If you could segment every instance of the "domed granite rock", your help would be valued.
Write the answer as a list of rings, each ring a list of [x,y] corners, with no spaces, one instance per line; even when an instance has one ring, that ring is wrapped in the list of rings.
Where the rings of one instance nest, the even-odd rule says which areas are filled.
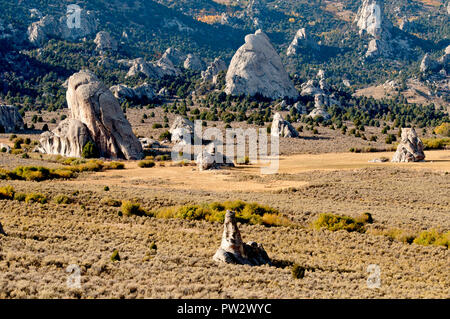
[[[83,148],[91,139],[88,128],[80,121],[72,118],[68,118],[59,123],[59,124],[52,132],[45,132],[41,135],[40,144],[37,149],[40,152],[47,154],[60,155],[68,157],[81,157]]]
[[[186,59],[184,62],[184,68],[187,69],[197,71],[202,71],[204,68],[204,64],[202,60],[197,56],[192,54],[188,54]]]
[[[176,143],[178,143],[183,142],[188,144],[191,143],[194,135],[194,124],[190,121],[182,116],[178,116],[175,120],[170,128],[169,132],[171,133],[171,142]]]
[[[213,257],[214,261],[234,264],[238,264],[254,266],[258,266],[267,264],[271,266],[271,261],[262,245],[254,242],[243,243],[240,232],[238,228],[235,213],[231,211],[227,211],[225,215],[224,226],[224,232],[223,232],[221,245]]]
[[[109,32],[103,31],[99,31],[101,32],[98,32],[94,41],[94,42],[97,46],[97,50],[102,51],[108,50],[115,51],[117,50],[117,40],[113,39]]]
[[[402,128],[401,140],[397,148],[397,150],[392,159],[391,162],[414,162],[421,161],[425,159],[424,148],[423,144],[419,137],[418,137],[416,132],[414,128]]]
[[[287,121],[283,119],[280,113],[276,113],[274,116],[271,128],[271,135],[276,136],[284,137],[287,138],[291,138],[298,137],[299,135],[296,129]]]
[[[23,119],[15,106],[0,105],[0,132],[7,133],[15,132],[24,128]]]
[[[98,148],[101,156],[108,158],[141,159],[143,156],[143,150],[141,144],[134,134],[130,124],[125,117],[121,108],[117,100],[113,95],[99,79],[91,71],[80,71],[69,78],[67,94],[66,92],[68,106],[71,112],[71,118],[81,121],[89,130],[90,136]]]
[[[259,94],[270,99],[287,98],[297,99],[298,93],[284,68],[280,57],[270,42],[269,38],[260,29],[254,34],[250,34],[245,37],[245,44],[238,49],[231,61],[226,77],[226,86],[225,93],[233,95],[248,95],[252,96]]]
[[[228,158],[222,154],[216,152],[215,142],[211,142],[213,143],[208,144],[202,152],[197,155],[196,162],[199,171],[214,169],[219,169],[225,166],[230,167],[234,167],[234,163]]]

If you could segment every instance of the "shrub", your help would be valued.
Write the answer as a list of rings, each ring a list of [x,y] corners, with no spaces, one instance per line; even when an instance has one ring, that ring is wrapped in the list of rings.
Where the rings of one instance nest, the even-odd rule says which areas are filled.
[[[437,134],[442,135],[448,137],[450,137],[450,122],[447,122],[443,123],[439,126],[435,128],[434,132]]]
[[[152,160],[143,160],[139,162],[138,165],[141,168],[150,168],[155,166],[155,162]]]
[[[110,162],[107,166],[106,168],[109,169],[114,170],[114,169],[118,170],[123,169],[125,168],[125,164],[121,162]]]
[[[313,224],[316,229],[325,228],[331,231],[345,230],[351,232],[356,231],[361,233],[365,232],[364,224],[360,222],[357,222],[354,218],[346,216],[341,216],[329,213],[321,213],[318,218]]]
[[[3,199],[10,199],[8,200],[14,199],[15,191],[13,187],[8,185],[9,186],[1,187],[0,188],[0,200]]]
[[[82,150],[82,157],[85,158],[98,158],[99,156],[99,151],[97,147],[93,142],[89,141],[84,146]]]
[[[171,133],[168,131],[164,131],[166,132],[161,133],[159,139],[162,140],[169,140],[170,142],[171,138]]]
[[[68,204],[72,203],[72,199],[66,195],[60,194],[56,196],[55,195],[54,201],[55,203],[60,204]]]
[[[421,232],[414,240],[413,243],[426,246],[430,245],[441,246],[441,245],[446,247],[449,248],[450,244],[450,230],[445,233],[440,233],[436,230],[435,229],[431,229],[431,230]]]
[[[38,203],[43,204],[47,203],[48,200],[46,196],[40,193],[30,193],[26,195],[25,202],[28,203]]]
[[[108,191],[111,189],[107,186],[104,186],[104,191]]]
[[[14,200],[22,202],[25,201],[26,197],[26,193],[16,193],[14,196]]]
[[[133,215],[140,216],[146,215],[146,211],[140,207],[140,204],[131,202],[132,201],[123,201],[120,210],[124,216],[129,216]]]
[[[111,259],[112,262],[119,261],[121,260],[119,253],[117,249],[115,249],[112,254],[110,259]]]
[[[304,278],[305,273],[306,269],[303,267],[297,264],[294,264],[292,267],[292,277],[295,279],[300,279]]]
[[[100,204],[103,205],[114,207],[119,207],[123,204],[122,203],[121,201],[109,198],[106,197],[106,198],[101,199]]]
[[[47,168],[39,166],[40,167],[30,166],[19,166],[11,172],[19,177],[19,179],[24,179],[28,181],[41,181],[46,180],[51,178],[50,170]]]
[[[158,123],[154,123],[152,126],[153,129],[159,129],[163,127],[162,124]]]
[[[443,138],[441,139],[423,139],[424,149],[427,150],[431,150],[444,149],[448,146],[450,146],[450,138]]]

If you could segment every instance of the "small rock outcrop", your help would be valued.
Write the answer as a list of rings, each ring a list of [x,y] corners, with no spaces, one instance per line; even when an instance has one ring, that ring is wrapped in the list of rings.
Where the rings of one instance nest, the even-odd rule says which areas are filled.
[[[83,148],[91,139],[88,128],[80,121],[72,118],[63,120],[53,131],[44,132],[40,138],[40,146],[36,149],[43,153],[57,155],[62,155],[68,157],[81,157]]]
[[[271,128],[271,135],[276,136],[288,138],[294,138],[299,136],[298,132],[297,131],[288,121],[284,120],[280,113],[276,113],[273,118],[273,120]]]
[[[225,215],[224,226],[224,232],[223,232],[221,245],[213,257],[214,261],[232,264],[238,264],[254,266],[258,266],[267,264],[271,266],[271,260],[261,244],[253,242],[243,243],[240,232],[238,228],[235,213],[231,211],[227,211]]]
[[[439,64],[430,57],[429,53],[426,53],[423,59],[422,59],[420,67],[420,71],[424,73],[431,71],[437,71],[438,67],[439,69]]]
[[[117,99],[123,98],[124,99],[130,100],[151,101],[155,99],[156,95],[154,91],[152,86],[146,83],[140,85],[133,88],[121,84],[117,85],[111,87],[110,90]]]
[[[180,143],[180,142],[188,144],[191,143],[194,135],[194,124],[190,121],[182,116],[178,116],[175,120],[170,128],[169,132],[171,133],[171,142],[176,143]]]
[[[103,31],[99,31],[101,32],[98,32],[95,38],[94,42],[97,46],[96,49],[101,52],[106,51],[116,51],[117,49],[117,40],[113,39],[109,32]]]
[[[141,143],[143,148],[157,148],[161,147],[161,144],[157,141],[153,139],[149,138],[139,138],[139,140]]]
[[[6,232],[5,232],[1,223],[0,224],[0,235],[7,236]]]
[[[287,98],[296,99],[298,94],[282,63],[281,58],[275,50],[266,34],[259,30],[254,34],[250,34],[245,37],[245,44],[238,49],[231,61],[226,77],[226,86],[225,93],[233,95],[248,95],[252,96],[259,94],[270,99]]]
[[[211,142],[213,143],[208,144],[202,152],[197,155],[196,162],[197,166],[200,172],[201,171],[215,169],[219,169],[225,166],[230,167],[234,167],[234,163],[228,158],[222,154],[216,152],[215,142]]]
[[[45,153],[67,155],[67,153],[76,154],[81,154],[83,145],[89,138],[97,147],[101,157],[116,159],[141,159],[143,155],[143,150],[140,142],[136,137],[117,100],[101,81],[91,71],[80,71],[69,78],[66,96],[71,115],[68,120],[61,122],[57,128],[49,134],[42,134],[40,151]],[[63,143],[70,143],[68,146]]]
[[[205,71],[202,71],[201,76],[203,81],[206,82],[211,82],[214,84],[218,83],[217,82],[217,77],[220,72],[225,71],[227,70],[227,66],[225,62],[221,59],[220,58],[216,58],[207,68]]]
[[[22,118],[16,107],[4,105],[0,105],[0,132],[5,133],[10,133],[15,132],[24,128],[24,123]]]
[[[398,145],[397,150],[392,159],[391,162],[414,162],[421,161],[425,159],[424,146],[422,142],[418,136],[414,128],[403,128],[402,131],[400,144]]]
[[[197,56],[192,54],[188,54],[185,61],[183,65],[185,69],[197,71],[200,71],[204,70],[204,64],[202,60]]]
[[[305,28],[300,28],[297,32],[293,40],[289,46],[287,50],[287,56],[294,56],[300,54],[302,48],[307,48],[317,50],[319,49],[319,47],[310,37]]]

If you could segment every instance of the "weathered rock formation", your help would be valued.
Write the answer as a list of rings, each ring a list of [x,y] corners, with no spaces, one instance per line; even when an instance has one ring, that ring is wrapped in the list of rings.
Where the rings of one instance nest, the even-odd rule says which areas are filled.
[[[240,232],[238,228],[235,213],[231,211],[227,211],[225,216],[224,225],[224,230],[221,245],[213,257],[214,261],[234,264],[238,264],[254,266],[258,266],[267,264],[271,265],[271,261],[262,245],[254,242],[243,243]]]
[[[416,132],[414,128],[403,128],[401,138],[400,144],[398,145],[397,150],[392,159],[392,162],[414,162],[421,161],[425,159],[424,148],[423,144],[419,137],[418,137]]]
[[[101,52],[110,50],[111,51],[116,51],[117,49],[117,41],[113,38],[112,37],[109,32],[103,31],[99,31],[101,32],[98,32],[94,41],[94,42],[97,46],[96,49]]]
[[[265,97],[273,99],[289,97],[296,100],[298,93],[284,68],[280,57],[270,42],[269,38],[260,29],[254,34],[250,34],[245,37],[245,44],[239,48],[233,57],[226,76],[226,86],[225,93],[233,95],[248,95],[252,96],[259,94]]]
[[[176,143],[184,143],[188,144],[191,143],[194,135],[194,124],[190,121],[182,116],[178,116],[175,120],[170,128],[169,132],[171,133],[171,142]]]
[[[149,138],[139,138],[139,140],[141,143],[143,148],[157,148],[161,147],[160,143],[157,141],[153,139]]]
[[[117,85],[111,87],[110,90],[116,98],[120,99],[121,98],[129,100],[151,101],[156,97],[155,93],[151,85],[145,83],[140,85],[133,88],[121,84]]]
[[[421,62],[420,69],[421,72],[425,73],[431,71],[431,72],[436,71],[437,71],[440,66],[437,62],[430,57],[429,53],[426,53],[424,57]]]
[[[7,133],[9,133],[14,132],[18,130],[22,130],[24,127],[23,119],[22,118],[16,107],[12,106],[2,105],[0,105],[0,132]]]
[[[185,69],[193,70],[196,71],[200,71],[204,70],[204,64],[202,60],[197,56],[192,54],[188,54],[185,61],[183,65]]]
[[[363,0],[363,3],[358,12],[354,21],[359,29],[360,36],[367,34],[371,39],[368,45],[368,49],[365,56],[369,58],[378,55],[382,55],[389,56],[392,52],[391,43],[390,45],[392,24],[386,17],[384,13],[384,2],[381,0]]]
[[[131,126],[125,117],[117,100],[101,81],[92,73],[88,71],[80,71],[69,78],[67,94],[67,101],[71,114],[70,120],[61,122],[57,129],[48,134],[42,134],[40,152],[73,156],[68,154],[81,154],[83,145],[88,139],[83,137],[88,131],[88,136],[95,144],[101,156],[108,158],[140,159],[144,156],[141,144],[132,131]],[[63,144],[71,142],[68,146]]]
[[[57,155],[62,155],[68,157],[81,157],[83,148],[91,139],[88,128],[81,121],[72,118],[68,118],[59,123],[59,124],[52,132],[48,131],[43,133],[40,138],[40,146],[36,149],[43,153]]]
[[[218,83],[217,82],[217,77],[220,72],[225,71],[227,70],[227,66],[225,62],[221,59],[220,58],[216,58],[207,68],[205,71],[202,71],[201,76],[203,81],[206,82],[211,82],[214,84]]]
[[[273,120],[271,128],[271,135],[276,136],[288,138],[294,138],[299,136],[298,132],[297,131],[288,121],[284,120],[280,113],[276,113],[273,118]]]
[[[219,169],[225,166],[230,167],[234,167],[234,163],[228,158],[222,154],[216,151],[215,143],[213,142],[208,144],[202,152],[197,155],[196,162],[197,166],[200,172],[201,171],[215,169]]]
[[[319,47],[310,37],[305,28],[300,28],[297,32],[293,40],[289,46],[287,50],[287,56],[294,56],[300,54],[300,53],[303,48],[307,48],[317,50],[319,49]]]
[[[96,32],[97,26],[97,22],[94,16],[93,12],[81,9],[73,9],[76,11],[68,11],[67,14],[59,18],[59,19],[53,16],[47,15],[38,21],[31,24],[28,28],[28,38],[31,43],[37,46],[41,46],[50,38],[59,38],[70,41],[74,41],[87,36]],[[79,20],[75,17],[78,16]]]

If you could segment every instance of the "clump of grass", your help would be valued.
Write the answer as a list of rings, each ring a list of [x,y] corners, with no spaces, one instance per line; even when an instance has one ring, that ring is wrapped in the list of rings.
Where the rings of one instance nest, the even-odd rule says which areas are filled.
[[[40,193],[30,193],[26,195],[25,200],[26,203],[37,203],[44,204],[48,202],[48,200],[46,196]]]
[[[297,264],[294,264],[292,267],[292,277],[295,279],[300,279],[304,278],[305,273],[306,269],[303,267]]]
[[[445,233],[440,233],[436,230],[435,229],[431,229],[431,230],[424,231],[422,232],[414,239],[413,243],[420,245],[429,246],[427,245],[441,246],[445,246],[445,247],[449,248],[450,244],[450,230]]]
[[[116,162],[110,162],[106,167],[106,169],[119,170],[123,169],[125,168],[125,164],[124,163],[115,161]]]
[[[15,191],[13,187],[9,185],[8,186],[2,187],[0,187],[0,200],[5,199],[11,200],[14,199],[15,193]]]
[[[39,182],[51,179],[67,179],[72,178],[76,175],[72,171],[64,169],[50,169],[45,167],[39,166],[20,166],[11,171],[4,170],[0,170],[0,179],[9,180],[18,180],[35,181]]]
[[[111,189],[107,186],[104,186],[104,191],[108,191]]]
[[[322,213],[313,224],[314,228],[318,229],[325,228],[332,231],[344,230],[350,232],[356,231],[357,232],[364,233],[365,231],[364,223],[353,218],[352,217],[336,215],[331,213]]]
[[[25,193],[15,193],[14,198],[14,200],[22,202],[25,201],[26,197],[27,194]]]
[[[58,194],[54,199],[54,202],[58,204],[69,204],[73,202],[73,200],[69,197],[66,195],[62,194]]]
[[[261,224],[267,226],[287,226],[292,223],[285,217],[280,214],[279,211],[273,208],[255,203],[248,203],[241,201],[227,201],[221,203],[217,202],[200,204],[201,205],[186,205],[182,206],[165,208],[151,214],[154,216],[161,218],[175,218],[191,220],[204,220],[212,222],[223,222],[227,210],[231,210],[236,212],[236,218],[239,222],[249,224]]]
[[[392,240],[396,240],[401,242],[410,244],[413,243],[414,239],[416,238],[416,234],[415,233],[400,229],[394,228],[383,232],[383,234]]]
[[[112,254],[110,259],[111,259],[112,262],[119,261],[121,260],[119,253],[117,249],[115,249]]]
[[[122,203],[121,201],[109,198],[106,197],[106,198],[101,199],[100,204],[112,207],[119,207],[123,204]]]
[[[129,201],[123,201],[120,209],[121,213],[126,216],[136,215],[137,216],[143,216],[147,214],[146,210],[140,207],[140,204]]]
[[[150,168],[155,166],[155,162],[152,160],[143,160],[139,162],[138,165],[141,168]]]

